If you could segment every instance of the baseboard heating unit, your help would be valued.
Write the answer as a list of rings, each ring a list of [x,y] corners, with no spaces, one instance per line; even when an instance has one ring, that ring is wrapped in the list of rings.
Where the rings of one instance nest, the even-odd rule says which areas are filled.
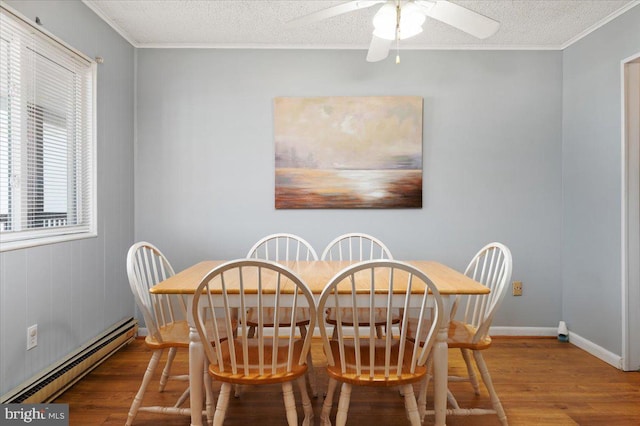
[[[32,377],[20,385],[3,395],[0,400],[1,404],[14,403],[45,403],[50,402],[103,362],[116,351],[136,337],[138,325],[135,319],[129,318],[114,325],[76,351]]]

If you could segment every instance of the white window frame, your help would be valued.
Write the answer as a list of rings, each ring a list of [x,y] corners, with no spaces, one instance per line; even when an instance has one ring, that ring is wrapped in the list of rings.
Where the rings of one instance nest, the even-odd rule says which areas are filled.
[[[53,223],[53,226],[21,229],[24,225],[15,221],[24,221],[26,205],[24,199],[28,190],[26,184],[18,183],[20,196],[14,195],[13,204],[19,203],[23,206],[11,210],[10,214],[14,230],[5,231],[0,226],[0,252],[73,240],[97,237],[97,136],[96,127],[97,117],[96,110],[97,88],[97,65],[95,61],[68,45],[58,38],[8,6],[4,2],[0,2],[0,11],[3,15],[2,19],[10,19],[22,26],[27,26],[34,37],[39,37],[39,46],[46,45],[41,53],[47,58],[46,54],[62,48],[67,54],[87,63],[88,69],[90,99],[85,106],[88,110],[79,112],[86,116],[89,123],[83,127],[86,133],[83,144],[84,150],[78,157],[87,157],[83,162],[84,172],[76,174],[75,179],[82,179],[84,190],[76,193],[74,204],[76,214],[83,214],[83,222],[77,225],[68,225],[64,222]],[[28,118],[27,109],[28,99],[21,94],[21,105],[20,122],[13,125],[20,126],[20,139],[9,143],[19,145],[22,157],[19,162],[24,164],[26,157],[27,122]],[[18,180],[27,175],[23,172],[17,172]],[[20,70],[20,79],[25,78],[25,74]],[[17,212],[21,212],[21,218],[16,217]],[[15,176],[6,176],[10,181]],[[53,50],[47,52],[48,47]]]

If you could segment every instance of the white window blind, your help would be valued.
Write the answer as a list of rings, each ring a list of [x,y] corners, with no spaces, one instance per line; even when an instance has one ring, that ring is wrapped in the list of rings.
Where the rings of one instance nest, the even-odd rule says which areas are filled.
[[[3,6],[0,10],[0,249],[4,250],[95,235],[95,63]]]

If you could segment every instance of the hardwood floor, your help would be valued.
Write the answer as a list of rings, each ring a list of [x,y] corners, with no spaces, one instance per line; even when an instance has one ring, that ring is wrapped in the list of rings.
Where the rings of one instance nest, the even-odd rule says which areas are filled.
[[[497,391],[505,409],[510,425],[640,425],[640,373],[619,371],[576,347],[550,338],[495,338],[492,347],[484,353]],[[57,399],[57,403],[68,403],[70,407],[70,424],[74,426],[107,425],[124,425],[130,404],[139,385],[150,356],[142,340],[137,340],[116,354]],[[245,388],[240,398],[232,399],[224,425],[286,425],[280,386]],[[349,413],[348,425],[407,425],[403,402],[396,389],[354,388]],[[451,383],[450,388],[462,406],[491,407],[486,390],[481,386],[481,396],[476,397],[468,383]],[[154,379],[147,392],[144,403],[172,404],[185,387],[185,382],[170,382],[163,393],[157,393],[158,380]],[[189,417],[139,413],[133,426],[168,425],[189,425]],[[448,417],[447,426],[471,425],[478,426],[500,425],[495,415],[468,417]],[[323,370],[324,357],[319,339],[313,348],[313,357],[320,383],[326,387],[326,375]],[[465,369],[458,351],[450,350],[450,372],[462,374]],[[174,362],[174,372],[187,371],[187,354],[184,350]],[[316,424],[318,424],[322,401],[321,397],[313,400]],[[337,391],[331,420],[335,421]],[[426,417],[424,425],[433,425],[433,418]],[[299,419],[302,420],[302,411],[299,405]],[[219,390],[219,384],[214,384],[214,389]],[[300,406],[300,399],[296,392],[297,402]]]

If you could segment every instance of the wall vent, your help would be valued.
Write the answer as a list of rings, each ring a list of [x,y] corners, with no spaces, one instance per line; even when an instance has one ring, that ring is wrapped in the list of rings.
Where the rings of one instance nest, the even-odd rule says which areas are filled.
[[[0,403],[43,403],[50,402],[103,362],[120,348],[135,338],[137,331],[137,320],[130,318],[116,324],[65,358],[37,374],[5,394],[0,399]]]

